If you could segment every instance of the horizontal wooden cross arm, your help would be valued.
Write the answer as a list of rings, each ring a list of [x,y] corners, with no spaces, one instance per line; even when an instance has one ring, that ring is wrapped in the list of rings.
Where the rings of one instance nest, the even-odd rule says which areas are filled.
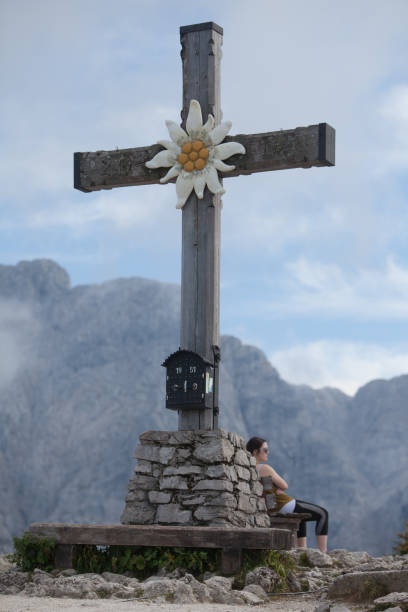
[[[222,174],[223,178],[267,171],[297,168],[309,168],[313,166],[333,166],[335,162],[335,130],[326,122],[306,127],[249,135],[238,135],[225,138],[225,142],[240,142],[246,149],[246,155],[236,155],[224,161],[229,165],[236,165],[235,171]],[[150,146],[109,151],[74,153],[74,188],[87,192],[120,187],[153,184],[159,183],[161,177],[167,172],[167,168],[149,169],[144,164],[163,148],[159,144]]]

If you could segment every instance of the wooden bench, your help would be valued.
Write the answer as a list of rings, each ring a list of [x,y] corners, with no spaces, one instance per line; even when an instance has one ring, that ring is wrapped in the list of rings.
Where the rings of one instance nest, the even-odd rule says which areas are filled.
[[[72,568],[74,550],[74,546],[83,544],[88,545],[159,546],[205,548],[216,548],[221,549],[221,573],[228,575],[238,573],[241,567],[243,549],[264,549],[287,550],[293,547],[292,529],[283,528],[284,522],[280,528],[235,528],[213,527],[145,525],[92,525],[49,523],[35,523],[30,525],[29,531],[32,535],[53,538],[57,541],[55,564],[58,569]]]

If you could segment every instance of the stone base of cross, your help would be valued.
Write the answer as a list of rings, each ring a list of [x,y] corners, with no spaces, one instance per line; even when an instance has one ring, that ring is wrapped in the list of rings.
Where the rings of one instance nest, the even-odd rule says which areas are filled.
[[[182,215],[181,329],[180,334],[180,348],[196,353],[214,366],[214,384],[211,407],[200,408],[179,404],[179,430],[217,429],[219,382],[218,369],[219,353],[220,253],[221,199],[206,188],[201,200],[192,192],[183,208]],[[235,166],[226,177],[283,169],[333,166],[335,162],[335,130],[326,123],[258,134],[227,136],[223,142],[240,142],[246,150],[246,155],[235,155],[227,161]],[[210,22],[180,28],[182,50],[183,92],[182,127],[185,127],[191,99],[200,102],[204,122],[211,113],[217,126],[221,120],[220,89],[220,68],[223,31],[216,23]],[[85,192],[128,186],[158,184],[165,173],[162,168],[150,169],[145,164],[164,148],[160,144],[121,150],[74,153],[74,187]]]

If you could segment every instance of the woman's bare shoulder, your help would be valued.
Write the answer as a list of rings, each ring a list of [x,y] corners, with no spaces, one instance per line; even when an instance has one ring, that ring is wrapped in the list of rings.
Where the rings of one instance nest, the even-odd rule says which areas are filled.
[[[267,464],[262,464],[259,469],[259,475],[260,477],[267,476],[272,476],[276,474],[275,470],[273,470],[273,468]]]

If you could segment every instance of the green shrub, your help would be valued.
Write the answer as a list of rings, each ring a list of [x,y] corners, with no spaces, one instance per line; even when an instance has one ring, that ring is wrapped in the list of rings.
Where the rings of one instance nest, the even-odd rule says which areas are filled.
[[[401,533],[397,534],[398,538],[400,538],[400,542],[396,542],[398,543],[393,547],[394,552],[397,554],[401,555],[408,554],[408,521],[406,521],[405,524],[405,533]]]
[[[220,565],[220,551],[216,549],[199,549],[176,547],[136,547],[114,546],[106,547],[90,546],[77,546],[74,556],[74,568],[81,573],[91,572],[98,573],[109,571],[122,574],[128,572],[139,578],[145,578],[155,573],[164,566],[168,572],[178,568],[185,568],[195,576],[200,575],[207,571],[214,572]]]
[[[246,574],[257,567],[264,566],[269,567],[275,571],[279,577],[279,581],[276,587],[276,592],[284,592],[287,588],[286,579],[289,571],[294,570],[295,564],[291,558],[284,551],[266,550],[243,550],[242,569],[240,573],[235,579],[234,584],[234,588],[243,588],[245,582]]]
[[[304,567],[312,567],[306,552],[302,552],[299,557],[299,565],[303,566]]]
[[[54,569],[55,557],[55,551],[56,543],[54,539],[45,537],[37,537],[28,532],[24,532],[21,538],[13,537],[15,552],[11,556],[12,561],[15,562],[18,567],[24,571],[32,571],[37,568],[47,571]]]

